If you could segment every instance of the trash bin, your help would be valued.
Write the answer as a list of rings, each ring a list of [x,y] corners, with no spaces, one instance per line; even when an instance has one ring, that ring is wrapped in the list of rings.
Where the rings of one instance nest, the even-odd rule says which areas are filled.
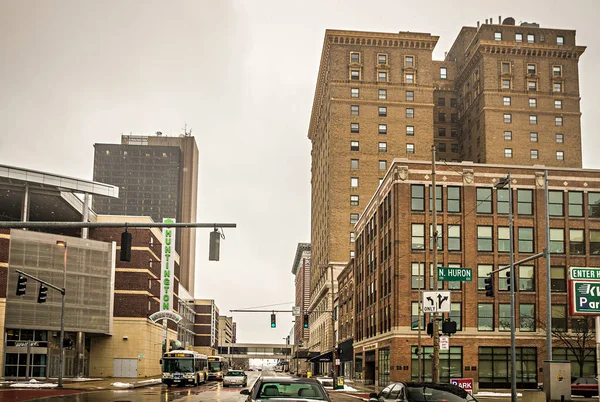
[[[344,377],[342,376],[338,376],[337,379],[336,383],[334,385],[333,389],[344,389]]]
[[[307,378],[311,378],[312,377],[312,373],[311,371],[307,371],[306,376]]]

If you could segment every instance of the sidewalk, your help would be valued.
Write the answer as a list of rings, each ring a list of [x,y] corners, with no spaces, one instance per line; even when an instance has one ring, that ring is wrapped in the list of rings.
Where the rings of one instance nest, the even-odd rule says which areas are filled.
[[[63,389],[68,389],[84,391],[111,389],[120,389],[135,388],[160,384],[160,376],[147,378],[91,378],[77,379],[67,378],[63,380]],[[44,381],[40,380],[32,382],[30,381],[6,381],[0,383],[0,388],[21,389],[25,388],[32,389],[44,388],[49,389],[56,389],[57,379],[53,378]]]

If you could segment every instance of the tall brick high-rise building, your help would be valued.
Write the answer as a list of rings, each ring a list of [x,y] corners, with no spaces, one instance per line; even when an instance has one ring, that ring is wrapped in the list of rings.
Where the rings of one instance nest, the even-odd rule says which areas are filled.
[[[334,279],[354,254],[354,225],[375,192],[394,158],[399,157],[415,160],[431,160],[431,148],[435,143],[439,160],[532,166],[540,163],[550,167],[581,168],[581,147],[578,62],[586,47],[576,45],[574,30],[550,29],[527,23],[517,26],[511,17],[495,25],[491,21],[462,29],[444,60],[435,62],[431,55],[439,37],[430,34],[409,32],[389,33],[326,30],[308,136],[312,143],[311,254],[311,311],[330,310],[332,265]],[[311,346],[323,353],[332,348],[328,314],[314,312],[310,322],[320,329],[311,331]]]

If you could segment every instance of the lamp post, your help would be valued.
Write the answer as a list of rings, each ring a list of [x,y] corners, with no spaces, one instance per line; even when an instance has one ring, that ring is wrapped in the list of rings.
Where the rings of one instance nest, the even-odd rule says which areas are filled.
[[[334,297],[334,266],[330,264],[331,272],[331,320],[332,342],[332,358],[331,356],[332,364],[332,389],[336,389],[336,363],[337,357],[335,341],[335,320]]]
[[[67,277],[66,273],[67,259],[67,241],[57,240],[56,245],[63,248],[63,290],[61,293],[61,325],[59,343],[59,358],[58,377],[58,381],[57,388],[63,388],[63,381],[64,339],[64,320],[65,298],[66,285]]]
[[[511,343],[511,402],[516,402],[517,397],[516,384],[516,335],[515,312],[515,288],[516,284],[514,272],[514,244],[513,221],[513,204],[512,199],[513,197],[511,183],[511,175],[509,172],[506,177],[500,180],[495,186],[496,189],[508,188],[509,196],[509,241],[510,267],[509,269],[511,281],[510,290],[510,306],[511,314],[510,321]]]

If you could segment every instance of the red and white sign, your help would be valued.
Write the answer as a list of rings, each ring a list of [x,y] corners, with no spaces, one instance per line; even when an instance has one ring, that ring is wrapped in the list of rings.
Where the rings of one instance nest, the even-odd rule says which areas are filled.
[[[473,393],[473,379],[471,378],[460,378],[458,379],[452,379],[450,380],[451,384],[456,385],[468,392],[468,393],[472,395]]]
[[[448,351],[449,349],[449,337],[447,336],[440,336],[439,339],[440,350]]]

